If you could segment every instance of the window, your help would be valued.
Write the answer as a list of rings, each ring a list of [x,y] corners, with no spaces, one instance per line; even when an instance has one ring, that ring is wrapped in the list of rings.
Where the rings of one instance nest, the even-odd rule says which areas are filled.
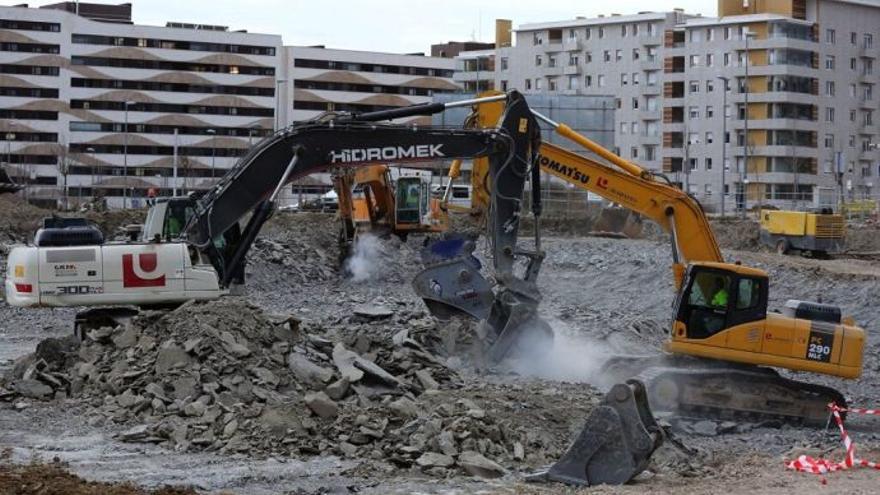
[[[639,74],[637,73],[632,73],[632,75],[631,80],[633,85],[638,85],[639,83]]]
[[[709,105],[710,106],[706,106],[705,113],[706,118],[712,118],[714,115],[714,110],[713,106]]]
[[[826,43],[830,44],[834,44],[835,42],[835,31],[836,30],[828,28],[830,29],[826,29],[825,40]]]
[[[548,78],[548,90],[551,91],[556,91],[557,89],[557,82],[556,78]]]
[[[624,73],[623,72],[620,76],[620,83],[622,86],[626,86],[628,83],[628,74]]]
[[[524,84],[524,88],[527,90],[531,90],[532,88],[531,79],[525,79]]]
[[[689,61],[690,59],[690,67],[695,67],[699,66],[700,62],[700,56],[698,55],[691,55]]]
[[[631,134],[636,135],[638,135],[640,130],[639,122],[636,121],[631,123]]]
[[[863,43],[864,48],[868,49],[872,48],[873,44],[873,35],[869,33],[865,33],[864,36],[864,45]]]
[[[648,35],[651,36],[655,36],[658,32],[658,28],[656,24],[650,23],[648,25],[647,23],[648,31]]]
[[[850,58],[850,68],[852,71],[856,71],[857,69],[857,60],[855,57],[851,57],[853,58]]]
[[[541,66],[543,63],[543,59],[542,55],[536,55],[535,58],[535,66]]]
[[[706,83],[706,92],[709,93],[713,92],[714,90],[714,81],[712,80],[707,80]]]
[[[628,133],[629,126],[627,122],[621,122],[619,125],[619,130],[620,134],[624,135]]]
[[[604,27],[599,27],[598,30],[598,37],[599,39],[603,39],[605,36],[605,34]]]
[[[507,57],[501,57],[500,60],[500,70],[505,71],[509,70],[509,58]]]
[[[711,171],[713,165],[712,158],[706,158],[705,161],[705,167],[707,171]],[[709,187],[707,184],[707,191]]]
[[[577,90],[578,88],[579,82],[579,78],[580,77],[572,75],[574,76],[569,76],[568,81],[568,89],[571,90]]]
[[[734,27],[726,27],[724,30],[724,38],[725,40],[729,40],[733,38],[733,34],[735,29]]]
[[[826,122],[830,122],[828,123],[834,122],[835,113],[835,109],[832,107],[827,107],[826,110],[826,119],[825,117]]]
[[[856,147],[855,146],[856,139],[855,135],[849,135],[848,142],[848,146],[852,148]],[[832,143],[833,145],[833,140]]]
[[[592,37],[592,28],[587,27],[585,31],[585,38],[586,40],[590,40]]]
[[[548,62],[547,66],[552,68],[557,66],[557,60],[555,55],[551,54],[552,55],[548,55]]]
[[[535,89],[538,90],[542,90],[543,88],[543,79],[541,78],[536,78],[535,81]]]
[[[825,69],[830,70],[834,70],[835,66],[835,57],[830,55],[827,55],[825,61]]]
[[[705,134],[705,140],[706,144],[712,144],[714,141],[714,136],[713,132],[709,131],[708,130]],[[708,168],[711,169],[711,167]]]
[[[715,37],[715,32],[714,28],[707,28],[706,31],[706,41],[714,41]]]
[[[699,107],[695,106],[690,106],[689,109],[688,113],[689,119],[699,119]]]
[[[832,134],[825,134],[824,141],[824,146],[827,148],[833,148],[834,146],[834,135]]]
[[[638,109],[639,107],[639,98],[637,97],[633,97],[631,100],[631,105],[633,109]]]
[[[535,32],[534,34],[533,32],[533,45],[542,45],[543,43],[543,33],[539,32]]]
[[[711,184],[705,184],[704,189],[704,194],[707,196],[711,196],[712,194],[712,188]]]
[[[689,133],[688,134],[688,144],[694,145],[699,144],[700,144],[700,137],[699,133],[695,132],[691,132]],[[691,170],[696,170],[696,160],[694,157],[694,166]]]
[[[637,147],[633,147],[632,146],[630,156],[631,154],[631,158],[635,159],[638,158],[638,149]]]
[[[592,52],[588,51],[586,52],[585,53],[585,63],[591,63],[592,61]]]
[[[706,59],[705,57],[706,63],[706,67],[712,67],[714,64],[714,55],[712,54],[706,54]]]
[[[568,32],[569,36],[569,40],[577,40],[577,33],[575,29],[569,29]]]
[[[726,67],[730,66],[731,62],[731,60],[730,53],[727,53],[727,52],[723,54],[723,65]]]
[[[590,75],[586,75],[585,78],[585,87],[592,87],[592,76]]]
[[[856,120],[856,111],[851,109],[849,113],[850,115],[850,119],[849,117],[850,122],[855,122]]]
[[[855,32],[851,32],[850,41],[852,45],[856,45],[857,43],[857,33]]]
[[[634,36],[638,36],[639,34],[639,25],[636,23],[635,23],[631,25],[631,35]]]
[[[855,84],[850,84],[849,87],[849,96],[852,98],[856,98],[857,94],[857,88]]]
[[[508,89],[508,81],[506,80],[501,80],[500,82],[501,90],[503,91],[507,91]]]
[[[579,57],[578,53],[574,52],[573,53],[569,53],[569,58],[568,65],[571,66],[577,66],[579,63]]]
[[[657,111],[658,107],[658,97],[656,96],[646,96],[645,98],[646,102],[646,106],[648,111]]]
[[[599,74],[597,80],[597,86],[600,87],[605,87],[605,75]]]
[[[620,27],[621,33],[621,37],[626,37],[627,35],[627,29],[626,25],[622,24]]]
[[[698,170],[698,159],[696,158],[690,158],[688,161],[689,165],[689,169],[690,171],[694,171]],[[694,191],[689,191],[692,192]]]
[[[610,62],[611,60],[611,54],[610,50],[604,50],[603,55],[605,63],[606,62]]]
[[[633,48],[632,51],[632,60],[639,60],[640,58],[640,50],[637,48]]]
[[[738,310],[754,309],[759,306],[761,298],[761,282],[756,279],[740,279],[738,284],[736,308]]]
[[[654,86],[658,84],[658,78],[657,71],[650,71],[646,73],[647,85],[650,86]]]
[[[826,81],[825,95],[830,96],[834,96],[835,94],[835,82],[833,81]]]
[[[646,136],[659,136],[659,124],[655,121],[648,121],[646,127]]]
[[[617,49],[615,52],[615,60],[617,61],[621,61],[623,58],[623,50],[621,49]]]
[[[690,43],[691,42],[698,42],[702,41],[701,38],[701,34],[699,30],[694,29],[689,32]]]
[[[698,81],[690,81],[689,84],[689,92],[692,93],[697,93],[699,92],[700,82]]]

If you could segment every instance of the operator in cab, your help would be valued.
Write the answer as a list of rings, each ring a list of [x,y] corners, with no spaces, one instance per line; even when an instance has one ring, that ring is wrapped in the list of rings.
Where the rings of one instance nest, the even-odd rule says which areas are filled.
[[[715,289],[713,297],[711,301],[711,306],[719,308],[726,308],[728,303],[729,296],[726,287],[725,279],[722,277],[718,277],[715,281]]]

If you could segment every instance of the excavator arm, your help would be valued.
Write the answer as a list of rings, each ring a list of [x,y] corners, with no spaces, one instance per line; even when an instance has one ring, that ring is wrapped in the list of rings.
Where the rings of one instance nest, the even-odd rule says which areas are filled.
[[[592,152],[611,164],[607,164],[573,152],[548,142],[542,142],[535,162],[540,171],[559,178],[576,187],[593,193],[653,220],[671,234],[674,273],[676,287],[680,287],[688,263],[694,261],[723,262],[723,257],[708,220],[697,200],[659,176],[622,158],[567,126],[534,112],[537,118],[550,125],[556,133]],[[472,208],[476,212],[488,211],[489,205],[485,198],[489,197],[487,176],[488,166],[486,160],[474,160],[471,181],[474,190]],[[503,110],[503,102],[490,102],[474,106],[474,111],[467,121],[474,127],[491,127]]]
[[[470,105],[474,101],[421,105],[355,115],[345,115],[332,119],[295,124],[258,143],[221,180],[217,186],[195,202],[195,214],[184,230],[184,236],[209,258],[219,274],[223,286],[242,281],[244,258],[260,229],[271,213],[281,187],[297,178],[337,167],[358,167],[381,163],[407,163],[458,158],[487,158],[497,172],[500,189],[508,192],[497,200],[496,208],[506,228],[492,236],[500,247],[515,244],[524,178],[520,170],[534,158],[539,136],[537,123],[520,93],[512,92],[506,95],[492,97],[498,101],[505,100],[505,111],[497,127],[482,129],[453,129],[442,127],[397,125],[377,122],[409,116],[437,113],[454,106]],[[496,267],[503,271],[513,266],[514,250],[499,249],[495,261]],[[239,222],[250,215],[242,234],[236,234]]]

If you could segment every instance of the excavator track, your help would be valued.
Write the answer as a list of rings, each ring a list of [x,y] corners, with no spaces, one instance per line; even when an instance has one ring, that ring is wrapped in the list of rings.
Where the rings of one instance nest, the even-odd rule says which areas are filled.
[[[652,409],[687,416],[721,420],[738,420],[755,421],[778,420],[789,424],[819,426],[826,425],[828,418],[828,404],[833,402],[845,408],[847,402],[841,393],[829,387],[801,382],[783,377],[773,369],[689,357],[657,356],[636,358],[614,357],[606,364],[605,369],[611,377],[632,376],[646,384]]]

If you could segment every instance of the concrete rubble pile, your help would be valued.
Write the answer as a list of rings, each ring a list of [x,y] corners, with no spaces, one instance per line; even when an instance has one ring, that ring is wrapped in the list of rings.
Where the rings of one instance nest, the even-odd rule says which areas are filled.
[[[519,407],[536,407],[510,400],[496,404],[496,397],[509,392],[508,387],[483,383],[469,391],[460,375],[403,329],[391,335],[369,334],[369,316],[362,316],[358,331],[322,330],[314,324],[303,324],[291,315],[272,315],[238,297],[205,303],[188,303],[171,312],[144,311],[128,325],[90,330],[81,345],[74,337],[43,340],[32,355],[19,359],[0,387],[0,392],[22,409],[37,400],[83,405],[93,424],[113,427],[121,441],[155,443],[180,451],[213,451],[261,456],[335,455],[366,460],[360,467],[368,471],[411,469],[439,476],[463,473],[487,477],[502,476],[506,470],[501,465],[526,461],[542,464],[563,451],[570,434],[550,434],[529,426],[527,418],[512,421]],[[427,317],[412,324],[412,335],[427,334]],[[580,393],[580,409],[593,402],[592,392]],[[509,408],[500,418],[486,410],[490,407]]]

